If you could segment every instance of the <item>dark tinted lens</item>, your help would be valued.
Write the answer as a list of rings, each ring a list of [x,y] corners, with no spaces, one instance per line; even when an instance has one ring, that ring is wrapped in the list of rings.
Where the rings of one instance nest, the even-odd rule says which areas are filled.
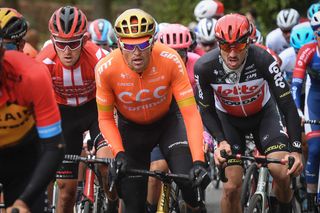
[[[55,45],[60,49],[64,49],[67,45],[67,44],[68,43],[64,42],[55,41]]]
[[[81,43],[81,41],[80,40],[76,41],[68,42],[67,44],[71,49],[75,49],[79,47]]]
[[[123,43],[123,48],[127,50],[132,51],[134,50],[136,45],[127,44]]]
[[[150,46],[150,42],[148,41],[146,41],[140,44],[138,44],[138,45],[141,51],[142,50],[143,50],[149,47]]]

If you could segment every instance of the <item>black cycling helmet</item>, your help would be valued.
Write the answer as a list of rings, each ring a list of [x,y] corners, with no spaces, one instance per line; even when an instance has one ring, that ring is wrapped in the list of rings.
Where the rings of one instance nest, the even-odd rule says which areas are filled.
[[[26,21],[22,15],[14,9],[10,8],[0,8],[0,26],[2,33],[2,37],[5,39],[20,40],[24,37],[27,32],[28,26]]]

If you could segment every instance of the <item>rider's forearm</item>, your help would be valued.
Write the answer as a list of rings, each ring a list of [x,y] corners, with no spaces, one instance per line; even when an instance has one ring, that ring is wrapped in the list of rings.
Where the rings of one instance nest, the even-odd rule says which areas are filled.
[[[63,158],[64,154],[64,144],[62,135],[61,133],[53,137],[45,139],[41,139],[42,149],[43,150],[37,166],[34,171],[29,183],[22,194],[20,195],[19,199],[23,201],[31,208],[33,202],[37,197],[40,193],[44,192],[45,189],[49,183],[53,178]]]

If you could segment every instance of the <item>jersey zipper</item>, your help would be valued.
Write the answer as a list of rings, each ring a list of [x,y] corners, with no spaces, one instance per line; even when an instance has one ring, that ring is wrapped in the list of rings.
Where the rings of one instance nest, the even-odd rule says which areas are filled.
[[[241,91],[239,91],[239,82],[236,83],[238,98],[239,96],[240,104],[241,108],[245,116],[247,117],[247,114],[244,108],[243,101],[242,103],[241,93],[240,95]]]
[[[138,74],[139,76],[139,86],[141,91],[143,88],[142,84],[142,80],[143,76],[142,75],[144,74]],[[141,110],[143,110],[145,120],[147,120],[147,113],[145,108],[141,107]]]
[[[74,74],[74,70],[73,65],[70,70],[71,72],[72,87],[76,86],[75,85]],[[79,104],[79,100],[77,94],[75,96],[76,102],[77,107]]]

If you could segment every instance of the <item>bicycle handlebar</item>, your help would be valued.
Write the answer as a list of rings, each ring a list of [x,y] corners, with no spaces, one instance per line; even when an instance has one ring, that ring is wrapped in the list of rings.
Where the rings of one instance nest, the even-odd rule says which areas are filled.
[[[151,171],[147,170],[131,169],[127,169],[126,173],[131,174],[142,175],[151,176],[156,178],[160,180],[165,183],[170,183],[174,180],[186,180],[190,182],[191,182],[190,177],[189,175],[183,174],[178,174],[168,173],[161,171],[157,170]],[[204,198],[201,187],[199,186],[196,187],[197,193],[197,201],[201,203],[205,202],[204,201]]]
[[[318,120],[305,120],[304,123],[307,124],[311,124],[320,125],[320,121]]]
[[[111,158],[96,158],[95,156],[89,155],[89,157],[83,157],[76,155],[65,155],[64,159],[76,162],[81,162],[79,161],[86,163],[100,163],[108,165],[115,161]]]
[[[280,159],[268,158],[265,156],[246,156],[239,154],[233,155],[228,155],[225,150],[221,150],[220,154],[222,158],[224,158],[227,160],[231,159],[244,160],[248,160],[252,162],[255,162],[259,164],[262,164],[263,167],[265,167],[270,163],[282,164],[283,165],[288,164],[288,169],[290,170],[292,167],[295,161],[294,157],[290,156],[289,155],[288,161],[283,159]],[[225,175],[225,168],[227,167],[222,167],[219,169],[219,173],[220,179],[222,182],[226,182],[229,180],[228,179]]]

